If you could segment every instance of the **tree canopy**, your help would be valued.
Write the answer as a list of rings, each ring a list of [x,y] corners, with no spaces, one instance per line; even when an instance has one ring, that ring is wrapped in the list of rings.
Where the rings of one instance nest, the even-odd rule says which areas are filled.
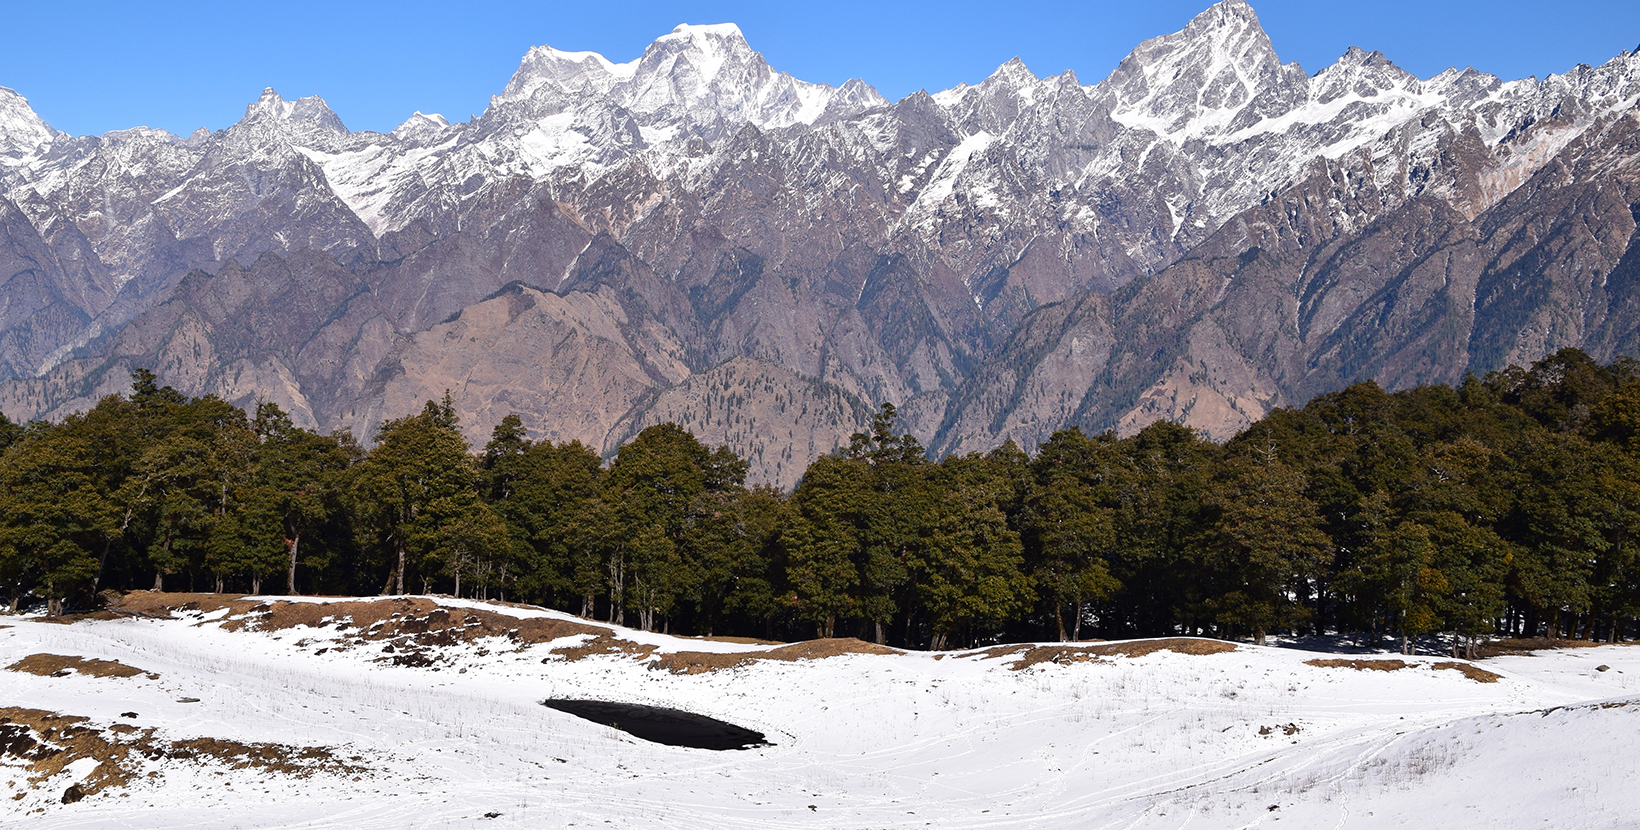
[[[1572,349],[1530,366],[1392,394],[1367,381],[1270,414],[1220,446],[1179,425],[1158,421],[1128,436],[1063,429],[1029,454],[1010,443],[989,453],[931,459],[888,404],[842,448],[814,460],[791,493],[746,486],[747,462],[669,422],[645,429],[606,458],[579,442],[532,441],[516,416],[505,418],[476,453],[466,440],[450,396],[378,426],[367,449],[345,433],[318,435],[269,402],[249,414],[214,397],[189,398],[137,369],[129,391],[56,423],[17,424],[0,414],[0,579],[12,610],[41,601],[50,614],[94,606],[100,591],[149,589],[348,594],[426,592],[530,602],[651,630],[774,638],[855,636],[906,647],[941,648],[1005,641],[1184,634],[1262,639],[1273,633],[1336,633],[1411,647],[1432,633],[1463,644],[1487,635],[1610,638],[1634,636],[1640,599],[1640,371],[1626,358],[1605,366]]]

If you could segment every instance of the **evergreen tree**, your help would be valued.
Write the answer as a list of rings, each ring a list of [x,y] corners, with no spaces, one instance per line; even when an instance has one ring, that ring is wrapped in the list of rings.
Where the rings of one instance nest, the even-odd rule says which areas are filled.
[[[618,451],[608,473],[605,493],[620,529],[620,538],[612,550],[609,571],[612,606],[630,606],[639,614],[640,628],[653,629],[656,619],[671,613],[679,599],[692,591],[694,574],[683,559],[677,543],[687,532],[691,505],[704,493],[724,493],[743,487],[747,464],[725,448],[713,452],[676,424],[668,423],[647,428]],[[615,616],[619,619],[623,609],[616,607]]]
[[[1304,495],[1305,483],[1297,472],[1269,455],[1252,454],[1230,459],[1220,469],[1205,498],[1214,518],[1204,538],[1204,559],[1220,576],[1221,593],[1212,601],[1221,622],[1251,631],[1257,643],[1263,646],[1268,629],[1288,624],[1304,612],[1294,598],[1293,581],[1323,565],[1330,546],[1312,502]]]
[[[791,584],[790,605],[804,618],[816,623],[820,638],[834,637],[838,621],[857,614],[860,577],[857,565],[864,549],[860,528],[870,511],[869,466],[864,460],[835,454],[815,459],[792,496],[793,509],[791,519],[781,538],[788,560],[787,581]]]
[[[1111,491],[1109,475],[1119,462],[1117,444],[1108,434],[1092,442],[1077,429],[1057,431],[1041,448],[1031,468],[1033,474],[1026,491],[1024,520],[1029,566],[1039,592],[1050,600],[1058,640],[1079,639],[1084,601],[1109,599],[1122,586],[1111,574],[1108,564],[1116,545],[1116,525],[1112,515],[1117,495]],[[1071,631],[1067,632],[1063,613],[1068,603],[1073,610]]]
[[[445,502],[441,511],[429,513],[428,506],[441,500],[453,500],[461,506],[476,504],[476,471],[447,394],[444,403],[428,401],[420,414],[384,422],[377,436],[376,446],[353,469],[350,498],[367,543],[387,554],[388,573],[381,592],[404,594],[408,567],[414,561],[421,565],[424,588],[434,573],[425,568],[437,561],[438,524],[460,514]]]
[[[932,632],[930,649],[944,649],[966,631],[970,642],[980,628],[992,626],[1019,614],[1036,599],[1023,569],[1023,552],[1017,531],[1009,526],[1003,508],[1012,485],[989,459],[976,455],[948,458],[938,466],[935,489],[941,498],[930,504],[931,517],[926,538],[910,552],[908,566],[918,607],[925,616]]]
[[[348,468],[358,460],[351,451],[357,448],[332,436],[322,436],[294,426],[289,417],[275,403],[259,403],[252,427],[258,443],[253,458],[255,477],[254,491],[246,495],[261,525],[277,533],[287,594],[297,595],[297,569],[302,560],[304,538],[341,512]]]

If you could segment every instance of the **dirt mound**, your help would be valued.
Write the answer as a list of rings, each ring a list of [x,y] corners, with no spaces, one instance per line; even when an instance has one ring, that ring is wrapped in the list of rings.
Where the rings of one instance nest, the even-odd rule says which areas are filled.
[[[1486,641],[1477,645],[1476,654],[1482,658],[1501,656],[1517,656],[1528,655],[1533,651],[1578,648],[1587,648],[1614,644],[1563,638],[1533,637],[1535,638],[1516,638]]]
[[[191,611],[207,613],[227,608],[231,615],[241,614],[258,603],[244,599],[242,595],[226,594],[175,593],[144,591],[136,591],[122,594],[117,601],[105,610],[116,616],[138,616],[170,618],[178,611]]]
[[[1417,665],[1397,659],[1311,659],[1304,664],[1324,668],[1348,668],[1356,670],[1395,671]],[[1501,680],[1502,676],[1467,663],[1450,661],[1431,664],[1433,670],[1455,670],[1472,680],[1484,683],[1493,683]]]
[[[214,622],[226,630],[268,632],[332,629],[342,635],[331,648],[345,648],[365,642],[389,641],[382,662],[436,668],[440,662],[436,649],[498,636],[520,647],[586,634],[593,639],[577,646],[558,649],[554,652],[572,659],[596,653],[627,653],[641,656],[651,653],[654,647],[617,639],[607,627],[552,618],[520,618],[488,610],[444,607],[434,599],[419,597],[398,597],[317,602],[277,600],[266,602],[225,595],[138,592],[125,595],[113,610],[139,616],[172,618],[181,613],[206,613],[226,609],[228,613]]]
[[[1012,656],[1017,658],[1008,668],[1017,671],[1042,663],[1067,664],[1099,661],[1102,657],[1140,657],[1160,651],[1168,651],[1190,655],[1207,655],[1237,651],[1235,644],[1222,641],[1194,638],[1160,638],[1155,639],[1091,645],[1001,646],[960,656],[980,656],[983,660]]]
[[[157,680],[160,676],[115,661],[42,653],[30,655],[7,667],[7,670],[32,674],[43,677],[62,676],[75,673],[97,677],[112,677],[123,678],[144,675],[150,680]]]
[[[12,707],[0,709],[0,757],[16,759],[27,764],[29,788],[38,788],[78,760],[93,759],[100,762],[86,778],[79,782],[76,800],[128,784],[147,762],[161,762],[161,769],[146,774],[162,774],[164,761],[214,762],[235,769],[249,768],[303,779],[315,774],[358,775],[368,771],[365,767],[338,758],[326,747],[300,747],[263,743],[247,744],[210,738],[170,741],[155,738],[153,728],[142,729],[119,723],[104,730],[84,725],[88,719],[37,710]],[[19,791],[11,797],[18,801],[27,795]]]
[[[868,654],[875,655],[900,653],[895,649],[851,638],[829,638],[791,644],[760,652],[732,653],[682,652],[658,655],[652,665],[658,669],[664,669],[676,674],[695,674],[726,669],[732,669],[762,661],[791,661],[820,659],[848,654]]]
[[[1410,664],[1404,661],[1396,659],[1377,660],[1365,659],[1314,659],[1305,661],[1306,665],[1324,668],[1348,668],[1360,671],[1370,670],[1375,671],[1395,671],[1407,668]]]
[[[1477,667],[1469,663],[1455,662],[1441,662],[1433,664],[1432,668],[1438,670],[1455,670],[1472,680],[1483,683],[1494,683],[1503,678],[1501,675]]]

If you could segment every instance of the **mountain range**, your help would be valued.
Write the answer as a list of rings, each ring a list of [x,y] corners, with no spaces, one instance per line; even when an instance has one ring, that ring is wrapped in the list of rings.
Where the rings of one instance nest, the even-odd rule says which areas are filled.
[[[1280,59],[1245,1],[1223,0],[1176,32],[1141,43],[1105,78],[1089,85],[1069,72],[1039,78],[1016,58],[979,84],[889,101],[864,82],[810,84],[771,68],[733,25],[680,26],[622,65],[592,53],[534,47],[483,114],[461,124],[417,112],[391,133],[351,132],[318,96],[288,101],[269,88],[231,128],[184,137],[144,128],[80,137],[53,131],[15,91],[0,87],[0,410],[13,418],[59,418],[126,387],[135,366],[188,394],[280,403],[301,426],[360,434],[449,391],[474,442],[515,411],[535,438],[576,439],[607,453],[646,426],[671,420],[750,459],[753,480],[790,487],[813,457],[845,442],[883,401],[896,403],[907,428],[937,453],[984,451],[1011,439],[1029,449],[1063,426],[1130,432],[1169,419],[1224,439],[1271,410],[1368,378],[1390,389],[1448,381],[1579,346],[1601,361],[1640,352],[1640,57],[1630,53],[1543,79],[1505,80],[1468,68],[1419,79],[1378,53],[1352,49],[1316,74]]]

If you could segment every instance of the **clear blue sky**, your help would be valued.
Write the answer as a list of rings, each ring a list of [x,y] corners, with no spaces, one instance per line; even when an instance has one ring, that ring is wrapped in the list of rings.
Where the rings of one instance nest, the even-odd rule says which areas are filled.
[[[388,130],[416,110],[442,113],[455,122],[482,111],[531,45],[594,50],[624,62],[678,23],[736,22],[773,66],[803,79],[837,84],[858,75],[894,100],[921,88],[933,91],[980,79],[1017,54],[1039,75],[1074,69],[1085,84],[1103,77],[1141,40],[1182,28],[1208,0],[1130,0],[947,2],[648,2],[572,2],[304,0],[237,3],[85,0],[69,5],[23,0],[0,0],[0,85],[16,89],[56,128],[80,135],[147,124],[177,132],[229,126],[266,85],[288,97],[321,94],[352,129]],[[1352,45],[1379,51],[1424,78],[1450,66],[1473,66],[1509,79],[1564,71],[1579,63],[1599,64],[1640,43],[1640,1],[1538,2],[1459,0],[1251,0],[1280,55],[1314,74]]]

